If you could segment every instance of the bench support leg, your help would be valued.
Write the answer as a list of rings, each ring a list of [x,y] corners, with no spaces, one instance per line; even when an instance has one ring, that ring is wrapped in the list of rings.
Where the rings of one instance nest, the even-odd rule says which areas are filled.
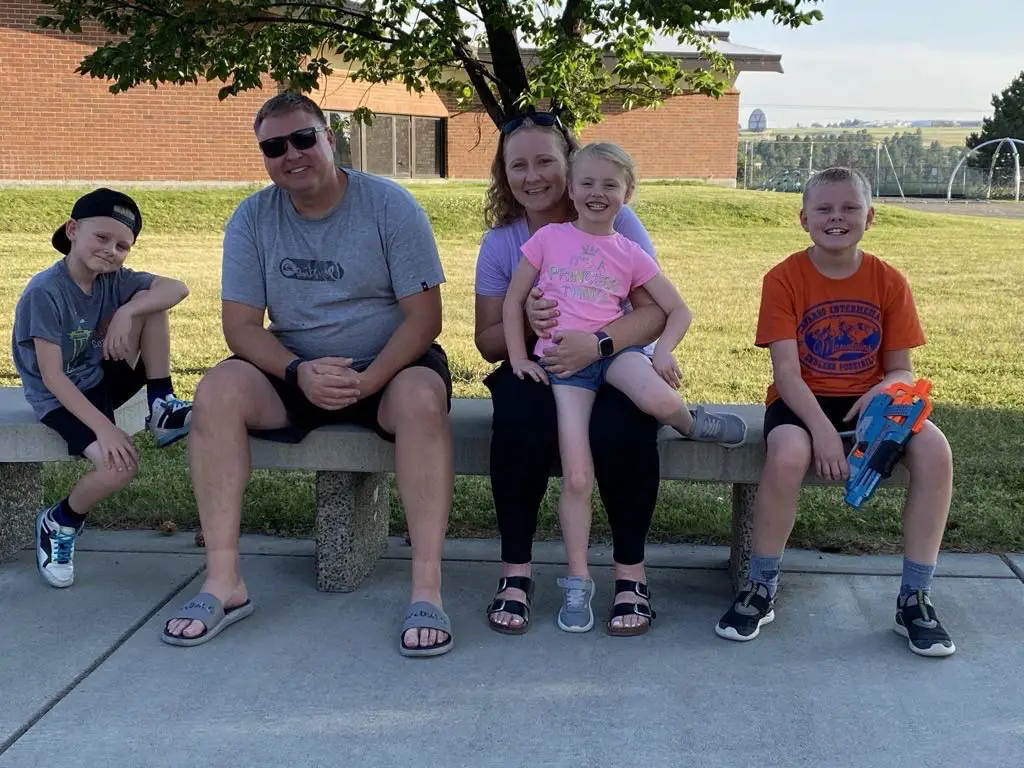
[[[732,536],[729,567],[729,575],[735,591],[741,589],[745,584],[749,575],[752,539],[754,501],[758,485],[735,483],[732,489],[732,505],[733,513]]]
[[[42,465],[38,463],[1,463],[0,468],[0,562],[6,560],[34,541],[34,526],[35,518],[42,506]]]
[[[371,571],[386,548],[389,525],[389,486],[387,473],[360,473],[321,471],[316,473],[315,492],[317,510],[315,544],[315,563],[317,590],[327,592],[353,592]]]

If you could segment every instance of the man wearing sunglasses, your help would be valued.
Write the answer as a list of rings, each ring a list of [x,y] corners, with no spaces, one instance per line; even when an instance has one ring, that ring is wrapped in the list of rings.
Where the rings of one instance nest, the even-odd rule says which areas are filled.
[[[238,538],[242,495],[251,470],[247,433],[268,439],[298,443],[313,429],[327,424],[352,423],[367,426],[395,445],[395,470],[412,543],[412,586],[399,644],[402,655],[435,656],[452,649],[451,623],[441,607],[441,553],[453,488],[452,445],[449,418],[451,379],[445,354],[435,341],[441,330],[441,286],[444,276],[428,219],[410,194],[394,182],[334,165],[334,138],[319,107],[306,96],[286,92],[268,100],[255,119],[256,139],[273,185],[243,200],[225,227],[222,285],[223,329],[233,357],[217,365],[199,383],[194,404],[190,453],[192,478],[207,551],[207,569],[203,590],[165,624],[162,639],[173,645],[198,645],[249,613],[252,607],[238,564]]]

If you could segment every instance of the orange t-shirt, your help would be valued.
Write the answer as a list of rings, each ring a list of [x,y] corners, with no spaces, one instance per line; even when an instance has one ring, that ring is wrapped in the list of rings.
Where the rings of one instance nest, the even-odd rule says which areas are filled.
[[[764,276],[755,345],[763,348],[780,340],[797,339],[802,378],[814,394],[821,396],[859,396],[880,382],[885,376],[881,352],[923,346],[925,338],[907,280],[899,271],[865,251],[860,268],[844,280],[825,277],[814,265],[806,249],[792,254]],[[779,396],[773,382],[768,388],[766,404],[770,404]]]

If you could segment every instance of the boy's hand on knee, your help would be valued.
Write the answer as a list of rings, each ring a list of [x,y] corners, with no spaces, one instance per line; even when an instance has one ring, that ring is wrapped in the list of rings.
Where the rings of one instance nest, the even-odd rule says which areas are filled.
[[[132,471],[137,468],[138,460],[138,453],[131,440],[130,436],[112,423],[96,435],[104,465],[108,469],[115,469],[119,471]]]
[[[848,479],[849,469],[841,438],[834,428],[830,427],[828,431],[812,432],[812,445],[816,471],[822,479],[835,481]]]

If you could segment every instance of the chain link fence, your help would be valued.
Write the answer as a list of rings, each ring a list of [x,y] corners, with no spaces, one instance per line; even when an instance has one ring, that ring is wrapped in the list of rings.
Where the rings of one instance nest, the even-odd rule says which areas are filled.
[[[1019,197],[1019,174],[1014,155],[1007,151],[1000,154],[992,165],[990,156],[974,153],[961,165],[966,148],[924,143],[920,133],[907,133],[880,140],[864,131],[855,133],[779,136],[762,139],[741,138],[738,147],[736,182],[740,188],[792,192],[801,192],[808,178],[817,170],[838,165],[858,169],[869,179],[876,197],[903,197],[946,198],[948,192],[953,199],[977,200],[994,199],[1013,200]]]

